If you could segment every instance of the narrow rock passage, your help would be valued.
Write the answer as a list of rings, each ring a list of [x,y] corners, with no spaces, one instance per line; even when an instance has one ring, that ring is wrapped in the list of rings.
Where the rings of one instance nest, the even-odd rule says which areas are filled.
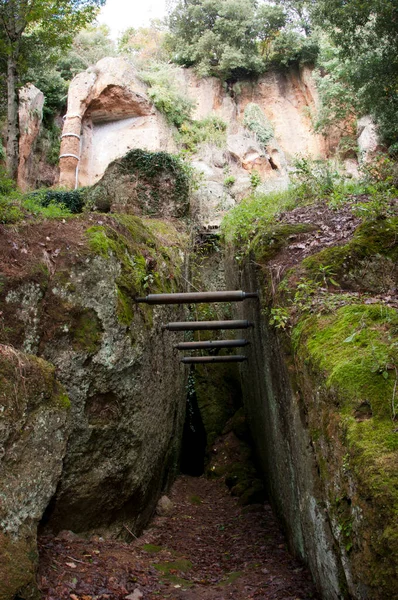
[[[160,599],[181,600],[250,600],[297,600],[318,599],[317,594],[306,569],[288,554],[284,539],[269,506],[254,505],[243,508],[229,494],[223,481],[182,476],[175,483],[169,495],[174,505],[166,516],[157,516],[141,538],[129,544],[113,541],[104,541],[95,536],[89,539],[82,539],[69,532],[63,532],[56,537],[46,536],[41,538],[41,558],[40,583],[44,600],[118,600],[124,598],[128,600],[153,600]]]

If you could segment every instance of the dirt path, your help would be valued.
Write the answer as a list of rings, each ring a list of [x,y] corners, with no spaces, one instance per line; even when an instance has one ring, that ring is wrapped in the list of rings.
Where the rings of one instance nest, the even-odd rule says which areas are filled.
[[[102,540],[97,537],[82,539],[69,532],[63,532],[57,537],[41,537],[41,555],[40,582],[44,600],[157,600],[161,599],[180,600],[250,600],[305,600],[318,598],[307,571],[288,554],[284,539],[268,505],[257,505],[241,508],[230,494],[222,481],[182,476],[175,483],[170,493],[174,506],[168,516],[156,517],[142,537],[131,544]]]

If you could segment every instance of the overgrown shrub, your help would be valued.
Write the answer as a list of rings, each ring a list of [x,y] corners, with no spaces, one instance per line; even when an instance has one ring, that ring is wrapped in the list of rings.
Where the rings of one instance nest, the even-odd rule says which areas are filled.
[[[86,187],[74,190],[42,190],[28,195],[28,199],[32,199],[42,207],[49,207],[50,205],[57,206],[55,205],[65,208],[73,214],[82,213],[84,205]]]
[[[157,109],[164,114],[168,122],[178,128],[186,121],[190,118],[195,103],[189,99],[179,91],[176,79],[176,68],[165,63],[155,63],[150,64],[147,70],[140,72],[140,78],[150,86],[148,94]]]
[[[217,116],[214,115],[200,121],[186,121],[182,124],[176,137],[176,141],[182,146],[184,150],[193,153],[197,151],[198,145],[205,142],[222,148],[226,143],[226,132],[227,126],[225,122]]]
[[[315,160],[303,157],[298,157],[294,162],[294,170],[292,178],[296,193],[302,198],[306,199],[316,198],[320,199],[325,197],[332,193],[338,185],[342,183],[343,179],[341,175],[332,162],[323,160]]]
[[[255,134],[258,141],[265,147],[268,145],[274,134],[271,124],[259,106],[254,103],[250,103],[245,107],[244,114],[244,123],[245,127]]]
[[[227,242],[232,242],[239,243],[240,247],[247,249],[253,236],[262,229],[270,224],[273,219],[280,213],[293,208],[296,204],[296,198],[293,191],[289,190],[281,192],[275,192],[268,194],[254,194],[245,199],[233,209],[227,213],[222,222],[221,226],[221,230]]]

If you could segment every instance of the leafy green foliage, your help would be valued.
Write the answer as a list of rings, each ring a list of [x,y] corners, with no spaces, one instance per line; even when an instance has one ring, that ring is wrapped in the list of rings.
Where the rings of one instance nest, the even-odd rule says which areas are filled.
[[[148,93],[149,96],[158,110],[164,114],[168,122],[178,128],[186,121],[190,118],[191,112],[195,104],[179,91],[176,79],[175,70],[174,66],[159,62],[150,64],[146,71],[140,71],[140,78],[150,86]]]
[[[398,30],[397,26],[398,12],[397,4],[388,0],[370,0],[347,2],[343,0],[321,0],[314,5],[313,19],[322,29],[327,31],[338,50],[338,56],[347,68],[342,82],[350,84],[364,113],[371,113],[376,119],[387,142],[394,143],[398,138],[398,126],[396,116],[398,112],[398,56],[396,50],[398,43]]]
[[[342,183],[343,179],[341,175],[337,170],[335,165],[331,161],[317,160],[302,157],[298,157],[294,162],[295,169],[292,178],[297,195],[303,199],[319,199],[328,196]]]
[[[255,134],[258,141],[265,147],[266,147],[274,135],[272,126],[259,106],[254,103],[250,103],[245,107],[244,114],[244,118],[243,122],[246,128]]]
[[[264,26],[270,27],[270,19],[266,19],[265,10],[257,16],[256,3],[252,0],[180,0],[170,14],[168,22],[172,36],[169,43],[172,53],[173,62],[186,66],[194,66],[201,76],[214,75],[226,79],[244,74],[262,72],[262,62],[258,52],[256,40],[259,33],[259,27]],[[264,29],[263,45],[266,40]]]
[[[0,224],[10,224],[15,223],[30,215],[41,218],[63,218],[68,217],[74,212],[81,212],[82,203],[78,205],[77,195],[81,190],[71,191],[66,191],[44,190],[28,194],[24,194],[17,190],[14,181],[7,177],[4,171],[0,171]]]
[[[58,206],[63,209],[64,209],[73,214],[81,213],[83,211],[85,196],[85,188],[79,188],[81,189],[69,190],[43,190],[29,194],[28,197],[29,202],[33,199],[34,203],[46,208],[50,206]]]
[[[158,20],[152,20],[150,26],[137,28],[130,27],[124,31],[118,41],[118,53],[132,58],[136,64],[142,63],[147,64],[151,61],[159,62],[160,61],[167,61],[167,36],[164,30],[164,25]]]
[[[225,178],[223,183],[225,187],[230,188],[233,186],[236,180],[236,179],[233,175],[229,175],[226,177]]]
[[[273,40],[269,57],[269,64],[278,67],[288,67],[294,64],[314,64],[317,58],[319,50],[319,44],[316,36],[306,37],[300,33],[294,28],[286,27],[284,30],[280,31],[279,35]]]
[[[289,312],[287,308],[283,307],[272,307],[270,313],[269,323],[277,329],[286,329],[288,325],[289,321]]]
[[[255,191],[261,184],[261,177],[258,171],[257,170],[253,170],[250,174],[250,184],[253,191]]]
[[[320,106],[317,112],[316,120],[314,124],[317,131],[327,133],[330,127],[336,126],[343,127],[349,135],[353,135],[354,118],[360,109],[360,102],[351,82],[352,66],[350,60],[340,58],[338,49],[323,36],[317,63],[317,68],[314,74],[320,98]]]
[[[199,75],[204,76],[213,75],[225,80],[235,81],[240,78],[259,74],[265,71],[271,65],[286,66],[294,62],[313,61],[317,53],[317,42],[307,37],[301,31],[309,32],[308,12],[301,7],[292,19],[293,12],[289,2],[278,2],[274,4],[260,3],[250,0],[178,0],[170,13],[168,22],[171,33],[167,42],[172,61],[185,66],[194,66]]]
[[[276,4],[281,6],[285,9],[288,22],[293,25],[297,29],[304,32],[307,37],[310,36],[312,28],[311,21],[311,14],[312,4],[311,0],[275,0]]]
[[[45,200],[43,204],[41,197],[37,197],[27,196],[22,202],[22,206],[28,213],[37,217],[47,218],[52,219],[57,219],[61,218],[70,217],[71,211],[61,204],[54,201],[47,203]]]
[[[176,136],[176,141],[187,151],[193,153],[197,151],[199,145],[205,142],[220,147],[225,146],[226,140],[226,133],[227,125],[223,120],[215,115],[206,118],[200,121],[186,121],[179,127],[179,132]]]
[[[257,7],[256,14],[256,24],[257,36],[260,41],[259,46],[261,56],[268,60],[270,53],[273,40],[278,37],[279,32],[286,24],[287,17],[285,11],[279,6],[274,6],[267,4],[261,4]]]
[[[221,225],[221,230],[225,238],[228,243],[237,243],[243,251],[243,249],[247,250],[253,237],[261,231],[267,228],[272,221],[279,213],[294,207],[296,203],[294,194],[290,191],[276,192],[268,194],[259,194],[253,195],[245,199],[225,216]]]

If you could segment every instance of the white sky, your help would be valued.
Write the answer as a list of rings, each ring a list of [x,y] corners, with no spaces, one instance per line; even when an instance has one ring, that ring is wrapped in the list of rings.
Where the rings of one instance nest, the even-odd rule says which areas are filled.
[[[101,24],[105,23],[111,28],[111,38],[116,39],[120,33],[129,27],[138,27],[148,25],[150,20],[156,18],[161,18],[165,16],[165,8],[166,0],[107,0],[106,4],[101,10],[98,20]]]

